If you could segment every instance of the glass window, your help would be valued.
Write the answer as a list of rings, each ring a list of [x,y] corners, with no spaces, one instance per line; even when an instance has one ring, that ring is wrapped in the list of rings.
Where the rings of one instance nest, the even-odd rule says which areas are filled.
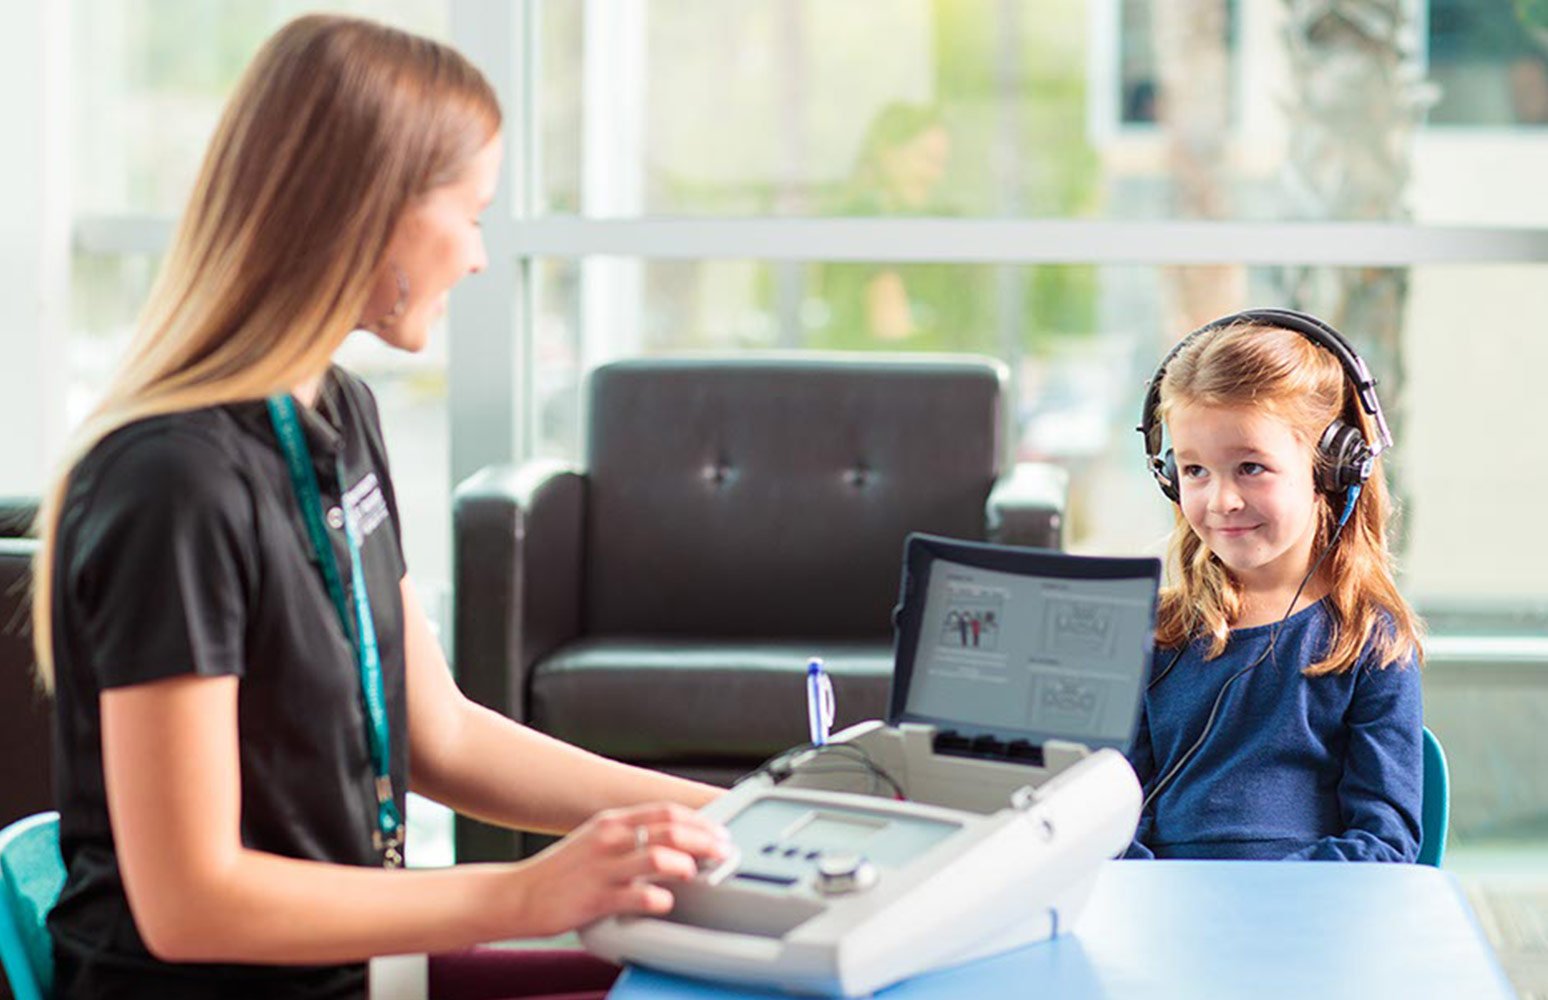
[[[1437,146],[1422,141],[1423,123],[1532,123],[1545,33],[1522,24],[1511,0],[1433,0],[1428,13],[1396,2],[1357,18],[1338,5],[1189,0],[1153,17],[1154,0],[1005,0],[946,4],[912,0],[751,0],[736,4],[698,0],[622,5],[634,15],[587,22],[589,7],[575,0],[549,0],[538,7],[539,211],[607,218],[653,215],[867,216],[908,214],[1095,219],[1351,220],[1412,218],[1468,224],[1498,224],[1500,202],[1514,206],[1508,225],[1544,224],[1548,208],[1536,181],[1548,138],[1527,132],[1511,147],[1521,171],[1502,165],[1495,145]],[[1462,185],[1426,182],[1429,177],[1466,178],[1477,171],[1503,186],[1484,205]]]
[[[361,0],[312,3],[301,0],[75,0],[72,6],[74,202],[77,214],[136,213],[180,214],[219,115],[239,76],[261,43],[284,22],[305,13],[334,12],[368,17],[434,37],[447,36],[447,0],[392,0],[386,3]]]
[[[1530,126],[1548,123],[1548,6],[1516,0],[1430,0],[1427,31],[1429,74],[1438,91],[1428,119],[1432,124],[1480,126]]]
[[[1517,317],[1548,313],[1548,265],[1427,267],[1403,269],[1202,268],[774,263],[747,260],[658,261],[605,258],[584,262],[542,261],[535,386],[529,404],[541,454],[579,460],[581,372],[611,357],[691,351],[807,349],[965,351],[997,356],[1008,364],[1014,401],[1016,459],[1058,462],[1072,473],[1066,544],[1075,551],[1115,554],[1162,550],[1173,512],[1148,478],[1136,426],[1144,383],[1169,345],[1199,322],[1254,303],[1297,301],[1339,325],[1372,367],[1397,442],[1386,470],[1402,509],[1397,539],[1405,591],[1423,610],[1445,615],[1485,605],[1520,614],[1548,603],[1541,567],[1548,564],[1548,533],[1478,530],[1516,522],[1520,497],[1548,494],[1548,469],[1517,458],[1518,443],[1508,434],[1480,433],[1469,412],[1497,427],[1527,426],[1537,409],[1529,382],[1499,374],[1548,367],[1548,343]],[[639,318],[636,324],[592,323],[583,289],[588,279],[634,290],[635,299],[606,305]],[[1490,472],[1490,489],[1457,472],[1458,462]]]
[[[1226,98],[1218,110],[1231,118],[1235,80],[1229,62],[1239,47],[1233,43],[1240,6],[1237,0],[1191,4],[1167,9],[1158,18],[1155,0],[1119,0],[1117,120],[1124,125],[1155,125],[1162,117],[1158,99],[1164,91],[1162,57],[1168,58],[1167,75],[1176,78],[1185,67],[1187,84],[1193,87],[1212,87]]]
[[[96,254],[77,250],[72,256],[69,351],[66,414],[71,427],[85,418],[99,396],[132,337],[134,321],[146,301],[162,255],[124,254]]]

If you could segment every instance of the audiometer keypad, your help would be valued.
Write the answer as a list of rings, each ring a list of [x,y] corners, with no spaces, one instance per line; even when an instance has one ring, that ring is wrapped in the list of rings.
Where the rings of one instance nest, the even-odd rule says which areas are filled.
[[[937,819],[842,807],[815,807],[805,802],[768,798],[756,802],[731,819],[727,826],[735,842],[744,846],[741,862],[730,877],[744,886],[786,889],[801,886],[826,894],[860,891],[875,883],[881,869],[900,867],[959,829],[958,824]]]

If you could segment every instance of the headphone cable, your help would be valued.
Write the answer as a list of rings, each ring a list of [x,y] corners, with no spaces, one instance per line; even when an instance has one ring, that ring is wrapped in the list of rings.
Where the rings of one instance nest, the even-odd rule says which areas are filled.
[[[1265,660],[1274,657],[1280,628],[1291,615],[1304,589],[1333,549],[1351,515],[1361,491],[1360,485],[1352,485],[1348,490],[1343,512],[1332,536],[1299,584],[1283,616],[1274,623],[1267,648],[1253,661],[1230,676],[1222,686],[1213,704],[1200,735],[1179,760],[1149,791],[1142,802],[1141,813],[1147,808],[1190,760],[1207,739],[1227,692],[1233,683]],[[1151,689],[1172,670],[1190,645],[1185,643],[1160,674],[1149,683],[1147,691]]]

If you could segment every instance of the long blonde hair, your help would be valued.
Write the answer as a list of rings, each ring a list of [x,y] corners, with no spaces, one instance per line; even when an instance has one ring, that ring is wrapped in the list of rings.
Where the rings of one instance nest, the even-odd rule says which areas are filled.
[[[367,21],[335,16],[305,16],[289,22],[267,41],[246,70],[215,131],[184,214],[126,353],[102,399],[76,433],[41,504],[36,527],[42,544],[34,563],[33,624],[39,681],[48,690],[53,686],[52,588],[56,534],[71,472],[82,457],[111,432],[146,417],[272,395],[323,373],[344,337],[359,323],[395,225],[415,197],[451,181],[499,130],[501,117],[495,92],[474,65],[443,44]]]
[[[1171,360],[1162,379],[1159,408],[1161,420],[1178,405],[1249,406],[1263,409],[1287,423],[1310,451],[1335,417],[1361,429],[1368,441],[1374,440],[1373,429],[1344,370],[1332,353],[1295,331],[1245,321],[1199,334]],[[1325,658],[1304,669],[1307,676],[1340,673],[1352,668],[1369,642],[1381,667],[1421,655],[1422,624],[1396,587],[1386,538],[1393,510],[1379,460],[1325,565],[1335,635]],[[1169,550],[1169,585],[1161,591],[1156,640],[1161,647],[1176,647],[1201,636],[1211,639],[1206,659],[1225,651],[1231,626],[1244,609],[1240,584],[1193,530],[1178,508]],[[1328,495],[1319,492],[1315,551],[1320,552],[1332,538],[1341,512]]]

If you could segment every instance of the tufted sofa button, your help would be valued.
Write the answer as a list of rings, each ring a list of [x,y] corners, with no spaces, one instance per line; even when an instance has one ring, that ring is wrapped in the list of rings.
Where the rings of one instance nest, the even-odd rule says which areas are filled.
[[[846,484],[858,488],[862,488],[868,484],[872,474],[870,469],[863,463],[857,463],[853,468],[846,470],[844,477]]]

